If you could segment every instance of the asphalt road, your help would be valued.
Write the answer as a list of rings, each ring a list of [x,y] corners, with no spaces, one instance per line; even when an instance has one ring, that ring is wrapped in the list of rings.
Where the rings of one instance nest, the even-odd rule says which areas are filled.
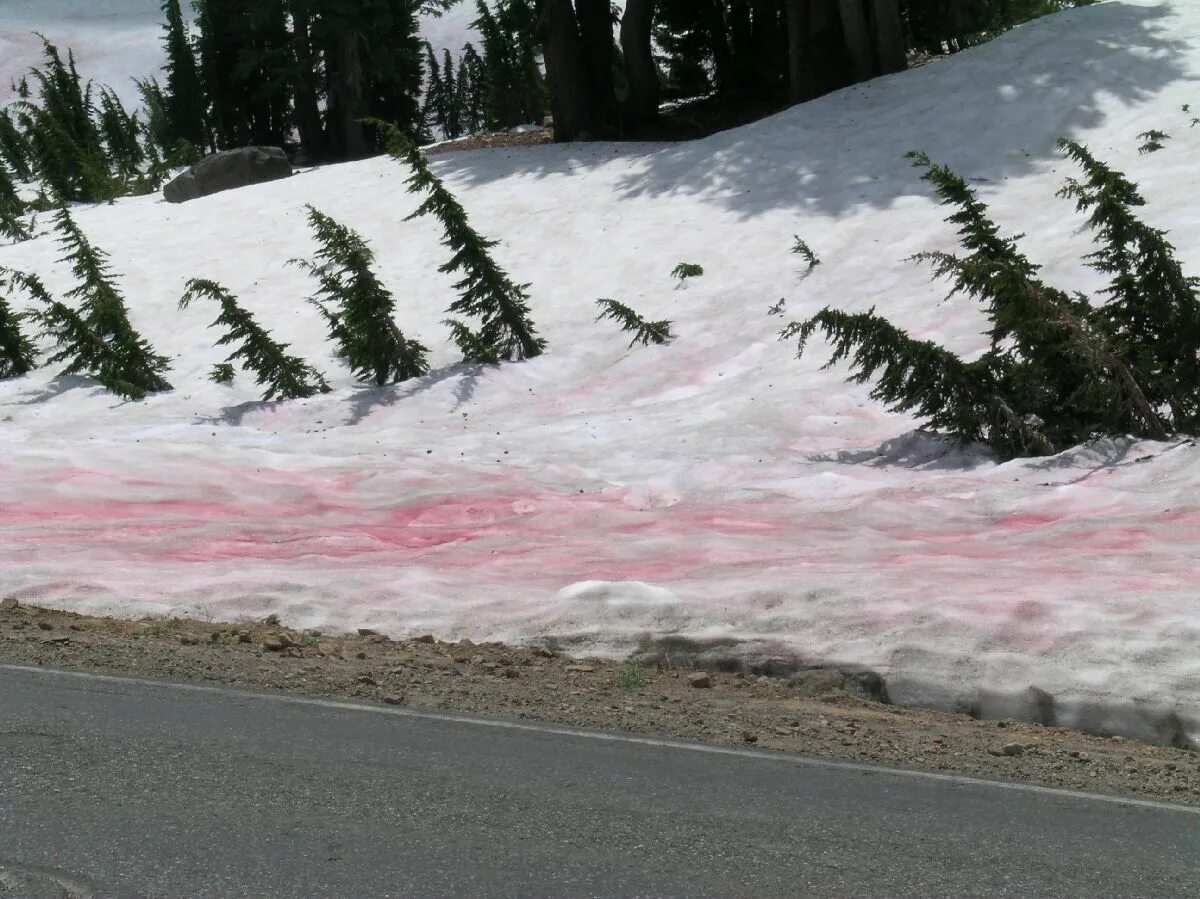
[[[191,897],[682,896],[1055,896],[1200,896],[1200,810],[1111,801],[1063,792],[812,761],[776,753],[720,749],[531,725],[422,715],[404,710],[0,666],[0,897]]]

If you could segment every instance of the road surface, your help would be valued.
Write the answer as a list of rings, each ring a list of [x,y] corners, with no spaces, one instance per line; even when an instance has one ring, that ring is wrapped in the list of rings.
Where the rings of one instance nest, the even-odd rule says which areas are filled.
[[[1200,896],[1200,810],[850,764],[816,762],[785,754],[702,746],[512,722],[487,721],[330,701],[0,666],[0,897],[157,897],[720,896],[1055,896]]]

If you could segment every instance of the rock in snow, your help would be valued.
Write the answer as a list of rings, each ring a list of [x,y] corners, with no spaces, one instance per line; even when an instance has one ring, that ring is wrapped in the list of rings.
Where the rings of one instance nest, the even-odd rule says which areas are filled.
[[[163,190],[163,197],[170,203],[181,203],[220,192],[288,177],[292,174],[292,168],[283,150],[277,147],[252,146],[223,151],[206,157],[168,183]]]

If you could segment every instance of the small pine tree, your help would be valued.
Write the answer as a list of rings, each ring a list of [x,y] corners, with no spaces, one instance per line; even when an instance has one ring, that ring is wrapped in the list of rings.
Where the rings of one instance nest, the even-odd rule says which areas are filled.
[[[495,347],[487,342],[481,335],[462,322],[456,319],[447,319],[443,322],[450,328],[452,339],[458,347],[462,354],[464,364],[482,364],[493,365],[498,364],[501,360]]]
[[[146,157],[140,142],[141,128],[135,115],[127,113],[117,95],[109,87],[102,87],[99,92],[100,104],[98,114],[98,125],[105,145],[110,166],[120,177],[128,180],[136,176]]]
[[[1167,133],[1160,130],[1149,130],[1138,135],[1138,139],[1143,142],[1138,149],[1139,155],[1143,155],[1159,151],[1165,148],[1165,141],[1171,139]]]
[[[0,162],[6,163],[17,179],[24,181],[32,181],[33,175],[29,160],[31,151],[25,137],[15,124],[7,108],[0,108]]]
[[[42,336],[52,338],[58,347],[48,359],[52,363],[68,362],[62,375],[83,375],[93,378],[113,393],[130,400],[140,400],[148,394],[172,389],[161,374],[168,367],[166,358],[154,354],[148,344],[134,333],[122,335],[104,335],[77,311],[54,299],[36,276],[21,272],[8,271],[7,275],[10,283],[24,292],[45,307],[28,313],[29,317],[40,325]]]
[[[4,294],[7,285],[4,270],[0,270],[0,379],[5,379],[26,374],[36,366],[36,350],[32,342],[22,332],[20,325],[22,316],[12,311]]]
[[[951,278],[952,290],[981,300],[992,323],[990,349],[970,364],[931,342],[915,340],[873,312],[853,315],[828,308],[783,330],[782,339],[797,338],[800,354],[814,331],[821,330],[835,347],[828,366],[850,357],[856,382],[874,381],[872,397],[900,411],[913,411],[933,429],[963,442],[984,441],[1003,457],[1053,453],[1100,435],[1133,435],[1165,440],[1170,432],[1196,433],[1200,426],[1200,280],[1185,277],[1163,233],[1140,222],[1130,210],[1143,202],[1132,182],[1101,164],[1083,146],[1064,140],[1061,148],[1084,169],[1084,180],[1070,180],[1060,195],[1075,199],[1080,210],[1092,212],[1090,223],[1102,248],[1088,258],[1093,267],[1112,276],[1107,302],[1094,306],[1087,297],[1050,288],[1037,277],[1038,268],[1019,251],[1016,238],[1003,236],[965,180],[919,153],[913,156],[946,205],[957,208],[948,220],[959,226],[959,240],[969,254],[924,253],[915,258],[932,263],[937,276]]]
[[[809,270],[821,264],[821,260],[803,239],[796,235],[794,238],[794,244],[791,252],[802,257],[808,265]]]
[[[216,367],[210,377],[218,383],[229,383],[233,377],[232,363],[236,361],[256,375],[256,383],[264,387],[263,400],[305,398],[330,391],[323,376],[301,358],[287,353],[288,345],[276,342],[237,301],[236,297],[216,282],[204,279],[192,279],[187,284],[186,291],[179,304],[181,311],[198,297],[211,299],[220,305],[221,311],[210,327],[223,327],[226,331],[217,342],[218,346],[238,344],[224,364]]]
[[[630,349],[639,342],[644,346],[650,343],[665,344],[673,338],[670,328],[672,322],[668,320],[649,322],[631,308],[613,299],[601,299],[596,302],[602,309],[596,320],[608,319],[619,323],[623,331],[634,333],[629,345]]]
[[[393,296],[372,271],[375,255],[359,234],[309,206],[308,218],[319,246],[315,261],[291,260],[314,276],[319,283],[318,295],[310,300],[326,319],[331,336],[339,346],[339,354],[349,365],[360,381],[373,380],[375,384],[396,383],[428,373],[427,348],[417,341],[406,338],[393,321],[395,305]]]
[[[170,368],[168,358],[158,354],[130,323],[123,297],[115,285],[106,254],[93,246],[65,208],[61,207],[55,215],[54,222],[64,254],[59,261],[69,263],[77,284],[64,296],[79,303],[78,311],[54,300],[35,276],[12,272],[12,280],[46,308],[31,314],[42,327],[43,333],[56,339],[59,349],[50,358],[51,362],[70,362],[63,374],[88,374],[112,391],[129,399],[139,399],[148,394],[172,389],[163,374]]]
[[[443,245],[452,250],[453,257],[438,270],[447,273],[461,273],[462,278],[454,285],[461,297],[449,306],[449,313],[481,318],[480,338],[494,349],[499,358],[515,361],[538,356],[545,350],[546,342],[537,335],[528,305],[528,284],[516,284],[497,264],[489,251],[499,242],[483,237],[471,227],[465,210],[430,168],[425,157],[395,126],[380,122],[375,122],[386,134],[390,155],[408,164],[412,173],[407,183],[410,192],[427,195],[420,207],[405,220],[411,220],[426,215],[434,215],[444,227]]]
[[[703,267],[694,263],[679,263],[672,271],[671,275],[682,283],[686,282],[689,279],[704,276],[704,271]]]
[[[18,193],[12,177],[7,170],[4,163],[0,160],[0,238],[18,242],[31,238],[30,230],[24,221],[25,205]]]
[[[235,370],[232,364],[228,363],[215,363],[209,375],[209,380],[215,383],[223,385],[232,384],[235,378]]]

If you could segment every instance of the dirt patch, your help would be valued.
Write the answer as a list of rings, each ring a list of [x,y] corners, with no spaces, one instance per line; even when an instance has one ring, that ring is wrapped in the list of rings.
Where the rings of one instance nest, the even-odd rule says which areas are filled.
[[[810,670],[784,678],[697,670],[661,659],[645,664],[573,658],[549,648],[437,641],[432,635],[398,642],[368,630],[351,637],[288,629],[276,621],[234,624],[175,619],[124,621],[25,606],[7,600],[0,604],[0,662],[194,681],[405,705],[413,708],[520,719],[788,751],[808,755],[1020,781],[1193,804],[1200,800],[1200,753],[1012,721],[983,722],[964,716],[901,708],[872,700],[863,684],[836,671]]]

